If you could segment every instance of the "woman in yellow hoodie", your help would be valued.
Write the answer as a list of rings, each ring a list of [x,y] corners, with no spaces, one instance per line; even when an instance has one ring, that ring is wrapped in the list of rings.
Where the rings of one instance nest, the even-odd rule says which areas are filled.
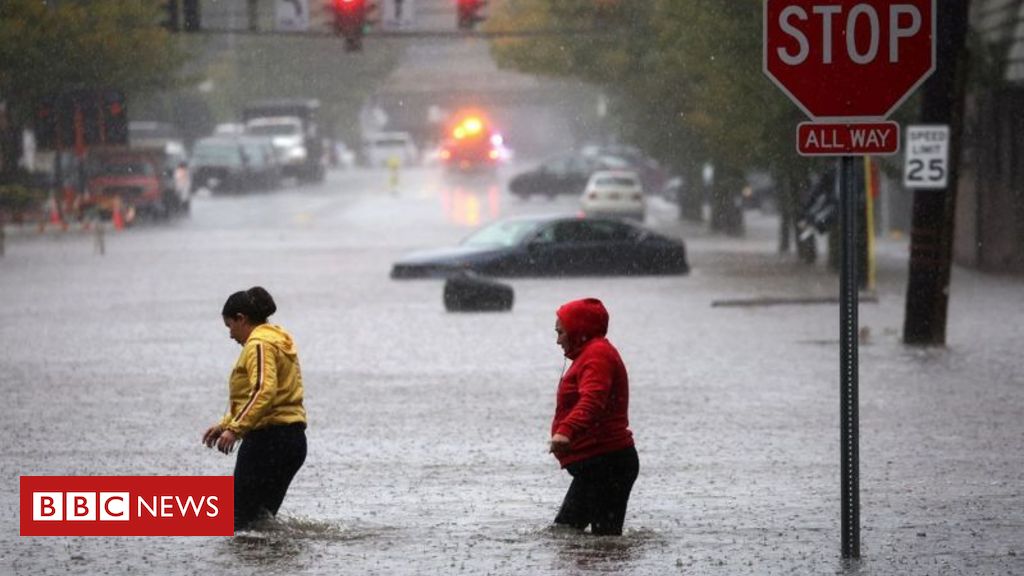
[[[235,529],[239,530],[261,517],[276,515],[292,479],[304,462],[306,454],[306,415],[303,404],[303,388],[297,350],[290,335],[281,327],[266,322],[277,309],[270,294],[260,286],[231,294],[224,305],[222,315],[231,338],[243,347],[229,379],[229,408],[222,420],[205,431],[202,442],[209,448],[215,447],[224,454],[230,454],[238,441],[242,440],[234,470],[234,497]]]

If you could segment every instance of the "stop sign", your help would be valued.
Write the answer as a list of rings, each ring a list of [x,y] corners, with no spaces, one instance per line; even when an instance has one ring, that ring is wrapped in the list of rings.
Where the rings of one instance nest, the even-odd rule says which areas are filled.
[[[907,98],[935,69],[936,0],[766,0],[764,7],[764,71],[808,116],[817,121],[877,121],[885,118]]]

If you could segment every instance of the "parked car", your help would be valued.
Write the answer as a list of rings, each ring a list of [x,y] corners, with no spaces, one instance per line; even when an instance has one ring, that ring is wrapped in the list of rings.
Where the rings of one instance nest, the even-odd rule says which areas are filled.
[[[271,137],[246,135],[238,138],[238,140],[249,162],[256,188],[263,190],[275,190],[280,188],[282,180],[285,174],[285,165],[281,158],[281,150],[274,145]]]
[[[242,107],[242,118],[246,125],[246,134],[255,130],[284,138],[278,145],[287,150],[287,154],[280,158],[287,160],[287,175],[297,177],[300,181],[319,182],[324,181],[327,164],[327,155],[323,145],[324,130],[320,120],[320,101],[312,98],[287,98],[249,102]]]
[[[193,190],[204,187],[212,191],[223,191],[246,192],[254,190],[275,188],[280,182],[280,168],[275,159],[272,146],[264,140],[252,137],[225,137],[215,136],[199,140],[194,146],[192,158],[192,184]]]
[[[599,171],[592,174],[580,199],[581,207],[586,216],[605,216],[634,218],[641,221],[645,218],[646,205],[643,187],[639,175],[631,171]]]
[[[623,162],[600,156],[594,156],[571,153],[566,153],[547,159],[536,167],[516,175],[509,182],[510,193],[525,199],[533,195],[542,195],[550,198],[562,194],[573,194],[578,195],[582,193],[592,173],[598,170],[606,169],[625,168],[626,166]]]
[[[304,175],[307,168],[307,162],[308,152],[304,135],[302,121],[296,117],[259,117],[249,120],[246,124],[245,132],[247,135],[267,138],[275,150],[276,161],[280,167],[284,176],[299,178]]]
[[[638,174],[644,190],[648,194],[656,194],[664,187],[670,175],[661,167],[659,162],[634,146],[620,145],[587,146],[582,149],[582,155],[604,158],[606,162],[614,161],[622,165],[622,168],[630,170]]]
[[[396,162],[400,165],[414,165],[418,160],[418,151],[410,135],[405,132],[382,132],[366,136],[364,144],[364,154],[367,165],[371,167],[388,167],[390,162]]]
[[[83,213],[93,213],[102,217],[119,218],[126,224],[132,223],[137,216],[163,217],[169,211],[164,202],[164,189],[161,174],[161,160],[154,152],[118,147],[114,148],[98,148],[90,151],[85,167],[87,179],[86,189],[78,205]]]
[[[245,125],[241,123],[221,123],[216,125],[214,130],[213,135],[218,136],[239,136],[245,133]]]
[[[627,221],[569,216],[533,216],[500,220],[482,228],[468,237],[456,247],[412,253],[394,263],[391,272],[392,279],[429,278],[445,278],[464,272],[473,272],[481,275],[510,277],[553,276],[686,274],[689,270],[684,243]]]

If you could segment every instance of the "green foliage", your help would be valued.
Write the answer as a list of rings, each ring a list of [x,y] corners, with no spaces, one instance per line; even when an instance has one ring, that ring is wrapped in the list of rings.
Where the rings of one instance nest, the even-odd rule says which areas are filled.
[[[41,207],[47,196],[46,190],[39,188],[20,185],[0,185],[0,210],[15,212],[34,210]]]
[[[795,127],[801,114],[762,73],[762,0],[509,0],[497,5],[490,23],[493,29],[512,30],[546,29],[565,30],[566,35],[503,39],[495,42],[492,49],[498,64],[531,73],[578,77],[601,86],[614,100],[612,108],[620,122],[622,135],[682,170],[709,159],[738,168],[799,163],[794,151]],[[599,34],[570,33],[582,30],[600,30]]]
[[[177,71],[183,60],[181,51],[168,33],[156,25],[159,19],[157,3],[141,0],[94,0],[87,2],[63,2],[53,8],[37,0],[4,0],[0,5],[0,92],[16,115],[16,121],[24,121],[33,105],[41,96],[75,88],[111,87],[134,92],[168,87],[174,84]]]

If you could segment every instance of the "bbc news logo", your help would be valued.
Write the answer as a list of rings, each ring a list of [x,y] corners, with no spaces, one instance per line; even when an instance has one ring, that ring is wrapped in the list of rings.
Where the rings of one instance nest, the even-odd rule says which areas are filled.
[[[203,477],[191,476],[21,476],[20,481],[20,535],[25,536],[229,536],[233,534],[234,510],[232,476]]]

